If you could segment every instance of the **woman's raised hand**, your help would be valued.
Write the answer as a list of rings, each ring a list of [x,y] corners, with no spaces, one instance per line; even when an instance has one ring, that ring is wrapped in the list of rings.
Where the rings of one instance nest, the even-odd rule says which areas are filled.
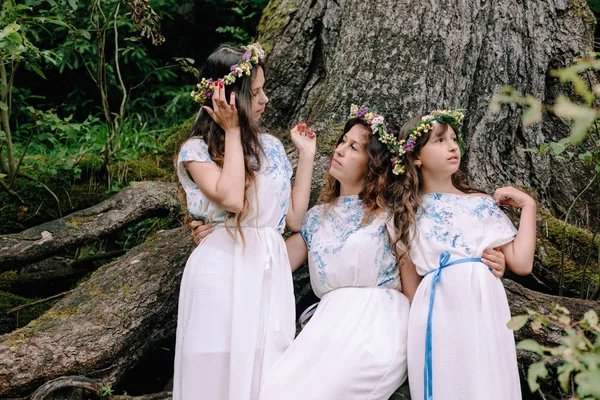
[[[222,81],[216,81],[213,88],[211,88],[213,92],[212,101],[213,108],[206,106],[202,107],[221,128],[226,132],[230,132],[235,130],[239,130],[240,127],[238,111],[235,105],[235,93],[231,92],[229,104],[226,102],[225,87]]]
[[[300,154],[306,154],[314,156],[316,152],[316,136],[312,130],[304,123],[301,123],[294,126],[290,132],[292,141],[298,150]]]

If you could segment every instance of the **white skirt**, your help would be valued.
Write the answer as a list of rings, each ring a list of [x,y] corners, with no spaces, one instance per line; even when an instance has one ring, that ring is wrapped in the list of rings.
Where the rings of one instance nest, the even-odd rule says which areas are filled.
[[[406,379],[407,371],[406,361],[407,357],[406,341],[409,303],[406,297],[397,290],[376,288],[340,288],[324,295],[314,315],[296,339],[264,379],[260,400],[387,400]]]
[[[436,285],[432,321],[432,379],[434,400],[471,400],[475,399],[498,400],[521,400],[520,384],[513,332],[506,325],[511,317],[505,290],[500,279],[495,277],[482,263],[465,263],[444,268],[441,272],[441,277]],[[425,342],[432,273],[424,277],[418,288],[412,303],[409,322],[408,351],[409,381],[412,400],[424,399],[424,370]]]
[[[196,248],[188,259],[182,278],[179,301],[173,396],[175,400],[257,400],[263,373],[268,370],[292,342],[295,332],[295,308],[291,270],[285,244],[280,234],[273,228],[244,228],[245,248],[230,237],[225,229],[217,229]]]

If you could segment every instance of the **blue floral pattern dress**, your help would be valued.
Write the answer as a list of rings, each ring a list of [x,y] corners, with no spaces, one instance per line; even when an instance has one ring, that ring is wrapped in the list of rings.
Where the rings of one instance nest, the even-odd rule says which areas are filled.
[[[265,153],[255,182],[247,191],[250,208],[242,224],[245,242],[238,236],[235,240],[225,229],[226,212],[206,197],[194,182],[185,167],[184,162],[189,161],[212,163],[206,143],[200,138],[188,139],[179,152],[177,167],[178,177],[185,191],[189,214],[196,219],[205,219],[213,224],[215,230],[190,255],[183,274],[179,299],[174,382],[174,399],[181,400],[209,399],[214,400],[252,400],[258,397],[262,376],[291,343],[295,333],[295,308],[290,264],[282,235],[290,200],[292,168],[281,142],[273,136],[261,134],[259,139]],[[235,226],[231,225],[230,231],[235,234]]]
[[[510,400],[521,399],[520,385],[513,332],[506,325],[511,317],[505,290],[500,279],[494,276],[486,265],[478,261],[452,265],[441,270],[440,280],[436,283],[432,320],[432,378],[434,400]],[[409,323],[408,352],[409,378],[412,399],[419,400],[424,398],[424,366],[426,327],[430,301],[431,281],[434,274],[426,274],[438,268],[441,254],[446,251],[450,254],[450,261],[468,258],[479,258],[485,249],[500,246],[513,241],[517,230],[492,198],[485,196],[442,193],[430,193],[422,197],[422,208],[418,211],[416,236],[411,245],[410,254],[419,274],[425,276],[419,286],[412,303]]]
[[[314,206],[307,214],[301,232],[307,246],[311,284],[314,291],[321,300],[314,315],[291,345],[266,376],[260,396],[260,400],[338,400],[386,400],[406,380],[407,370],[406,362],[407,354],[406,344],[409,302],[402,293],[397,260],[393,253],[386,229],[387,213],[371,218],[369,223],[363,225],[364,210],[362,201],[356,196],[344,196],[331,206],[325,205]]]

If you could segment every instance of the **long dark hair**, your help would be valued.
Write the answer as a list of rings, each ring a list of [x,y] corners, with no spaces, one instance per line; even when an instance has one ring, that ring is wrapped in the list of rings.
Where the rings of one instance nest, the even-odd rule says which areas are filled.
[[[249,205],[247,191],[250,186],[255,180],[255,173],[261,169],[260,155],[265,153],[259,141],[260,130],[257,123],[252,117],[252,97],[251,84],[256,75],[258,67],[264,68],[263,63],[253,64],[250,76],[244,75],[236,79],[234,83],[225,86],[226,99],[228,103],[232,91],[235,92],[236,107],[239,115],[241,138],[245,161],[245,188],[243,209],[238,214],[228,213],[227,222],[235,218],[236,228],[244,241],[244,237],[241,227],[241,221],[248,215]],[[191,129],[189,137],[201,137],[207,144],[210,157],[219,166],[223,168],[225,133],[222,128],[212,119],[208,113],[201,108]],[[199,74],[199,81],[203,78],[216,80],[228,74],[232,65],[238,64],[242,59],[245,49],[229,45],[221,45],[207,58]],[[204,104],[212,107],[211,99]]]
[[[416,230],[417,211],[422,205],[421,201],[422,179],[420,169],[416,167],[414,163],[418,156],[420,151],[427,143],[432,133],[441,134],[445,133],[450,125],[443,123],[437,123],[434,128],[422,134],[416,141],[413,150],[405,154],[404,159],[405,172],[402,176],[400,187],[401,195],[395,198],[393,206],[394,212],[394,225],[397,230],[396,243],[400,242],[408,253],[410,249],[410,243],[413,238],[413,234]],[[453,186],[464,193],[485,193],[484,191],[473,187],[467,184],[462,172],[456,171],[451,177]],[[410,129],[416,125],[424,115],[420,115],[413,118],[403,125],[400,131],[399,139],[408,139],[410,133]]]
[[[367,170],[361,190],[358,196],[360,200],[362,200],[365,211],[365,215],[363,223],[367,223],[371,217],[390,207],[390,200],[399,194],[398,178],[392,172],[393,166],[391,161],[392,155],[386,144],[380,142],[378,134],[374,134],[369,124],[361,118],[352,118],[346,122],[342,133],[337,142],[336,147],[340,145],[344,137],[354,126],[359,125],[364,128],[369,135],[366,148],[369,158],[367,166]],[[318,202],[332,205],[340,195],[340,182],[336,179],[327,171],[324,176],[325,184],[320,194]],[[394,131],[394,126],[390,124],[390,128]]]

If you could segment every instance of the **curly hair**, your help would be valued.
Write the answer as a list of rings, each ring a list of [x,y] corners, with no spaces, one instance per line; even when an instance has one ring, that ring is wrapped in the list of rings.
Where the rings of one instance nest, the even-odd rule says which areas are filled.
[[[416,231],[417,213],[422,204],[421,200],[422,190],[422,176],[419,168],[416,167],[414,163],[418,156],[420,151],[427,143],[433,133],[442,134],[446,132],[449,126],[448,124],[438,123],[434,128],[423,134],[418,138],[412,151],[406,153],[404,162],[405,170],[400,182],[399,196],[395,197],[392,205],[393,211],[393,222],[397,232],[396,240],[394,244],[395,249],[399,243],[405,252],[410,251],[410,243],[413,239]],[[451,177],[453,186],[464,193],[485,193],[484,191],[473,187],[467,184],[462,172],[456,171]],[[416,125],[424,115],[420,115],[413,118],[403,125],[400,131],[399,140],[407,139],[410,133],[410,129]]]
[[[364,178],[363,185],[358,195],[359,199],[362,200],[365,213],[362,223],[367,224],[373,217],[390,208],[392,199],[399,194],[398,177],[392,173],[393,166],[391,161],[392,154],[386,145],[379,141],[378,135],[374,135],[369,124],[360,118],[352,118],[346,122],[342,133],[337,142],[336,147],[341,144],[345,136],[354,126],[359,125],[370,135],[366,145],[366,151],[368,155],[367,171]],[[327,171],[324,176],[325,185],[321,191],[317,202],[321,204],[327,204],[331,207],[340,196],[340,182]],[[392,124],[390,126],[397,136]]]

